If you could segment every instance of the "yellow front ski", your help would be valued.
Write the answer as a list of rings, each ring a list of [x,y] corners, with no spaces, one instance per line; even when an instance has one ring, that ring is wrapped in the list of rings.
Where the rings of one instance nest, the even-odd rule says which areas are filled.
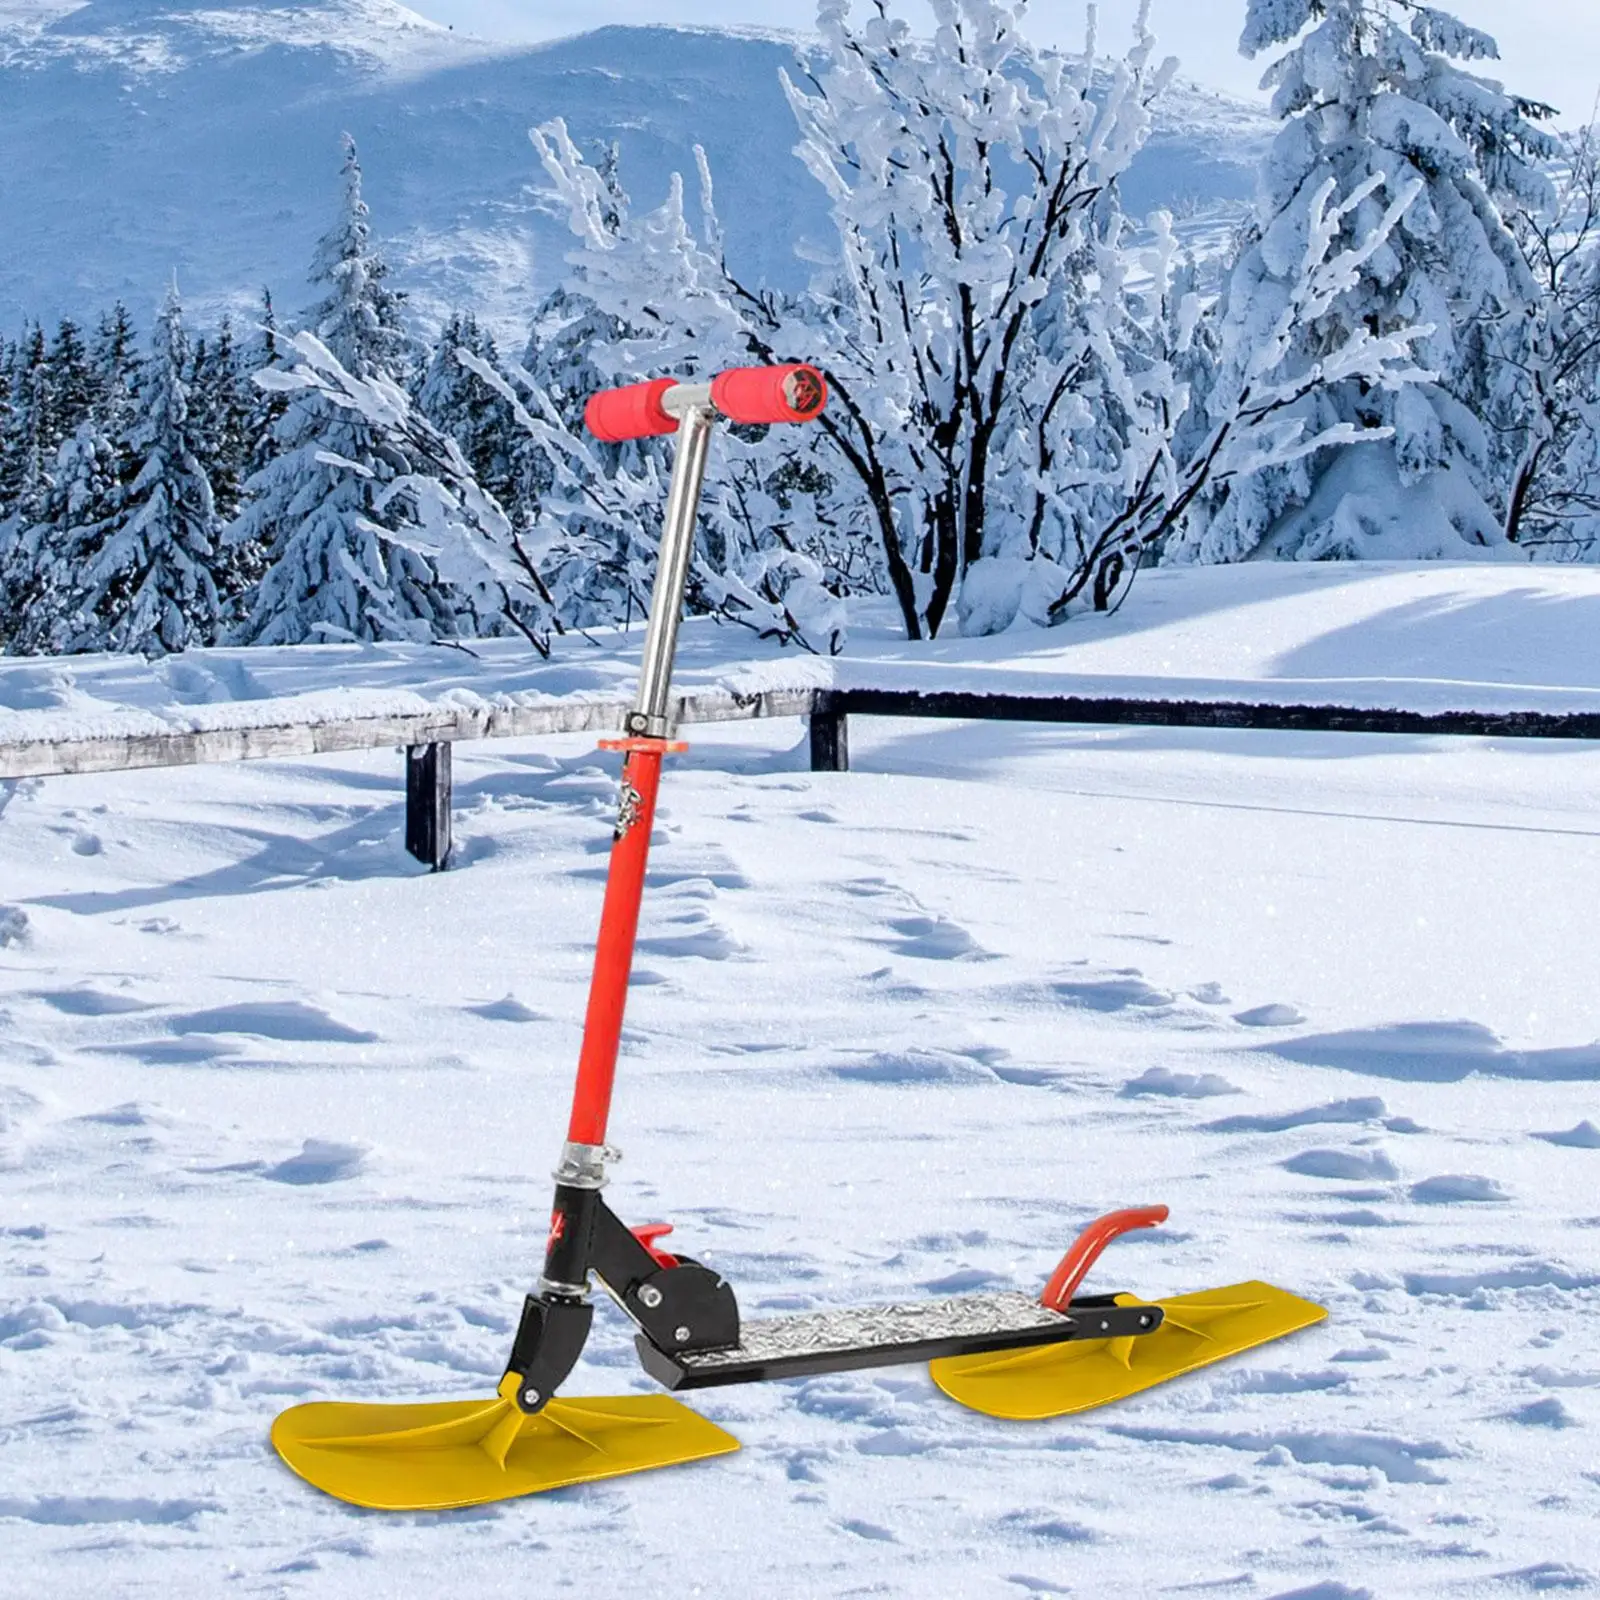
[[[931,1377],[944,1394],[972,1409],[1009,1420],[1041,1420],[1099,1407],[1326,1319],[1327,1310],[1268,1283],[1253,1281],[1152,1302],[1164,1311],[1164,1323],[1153,1333],[1134,1337],[1073,1341],[1020,1350],[944,1358],[930,1363]],[[1117,1295],[1118,1305],[1144,1304],[1132,1295]]]
[[[490,1400],[391,1405],[327,1402],[298,1405],[277,1417],[271,1440],[285,1463],[302,1478],[340,1500],[379,1510],[440,1510],[485,1503],[728,1453],[740,1447],[731,1435],[667,1395],[561,1399],[534,1415],[524,1415],[511,1398],[517,1378],[508,1374],[501,1397]]]

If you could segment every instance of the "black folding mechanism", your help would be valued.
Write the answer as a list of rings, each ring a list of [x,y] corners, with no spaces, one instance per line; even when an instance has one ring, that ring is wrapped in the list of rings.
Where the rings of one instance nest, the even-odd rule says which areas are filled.
[[[943,1357],[1027,1348],[1081,1339],[1137,1337],[1154,1332],[1164,1320],[1161,1307],[1145,1304],[1120,1306],[1113,1295],[1074,1298],[1065,1312],[1048,1308],[1035,1296],[1015,1291],[846,1308],[742,1322],[733,1290],[719,1275],[690,1258],[668,1255],[628,1229],[608,1207],[597,1189],[559,1189],[546,1275],[579,1286],[591,1271],[638,1327],[636,1347],[645,1370],[671,1391],[934,1360]],[[588,1331],[591,1309],[585,1300],[546,1293],[528,1297],[508,1368],[519,1375],[518,1403],[525,1412],[539,1411],[574,1365]]]

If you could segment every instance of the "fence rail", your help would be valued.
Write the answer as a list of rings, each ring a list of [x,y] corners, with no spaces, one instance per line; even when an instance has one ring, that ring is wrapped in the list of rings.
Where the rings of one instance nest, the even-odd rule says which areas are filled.
[[[115,726],[73,737],[0,739],[0,779],[182,766],[486,739],[529,737],[567,732],[613,732],[619,730],[628,706],[621,698],[587,700],[553,700],[523,705],[444,706],[412,713],[270,720],[196,730],[170,729],[119,732]],[[679,696],[679,720],[688,724],[809,715],[815,690],[777,691],[744,695],[718,688]]]
[[[417,859],[437,870],[447,865],[451,843],[452,744],[460,741],[618,730],[630,705],[622,699],[598,699],[435,707],[421,712],[297,720],[288,715],[223,728],[118,731],[114,725],[75,737],[6,739],[0,734],[0,779],[104,772],[311,755],[398,746],[406,748],[406,847]],[[1534,711],[1417,711],[1322,704],[1285,705],[1222,699],[1166,699],[852,687],[788,689],[742,694],[725,689],[694,691],[677,698],[677,720],[683,725],[789,717],[807,717],[812,771],[848,771],[848,721],[852,715],[1066,724],[1580,740],[1600,740],[1600,713]]]
[[[839,716],[855,714],[964,720],[991,720],[1081,724],[1458,736],[1600,740],[1600,712],[1493,711],[1452,711],[1428,712],[1322,704],[1283,705],[1246,701],[1025,695],[967,691],[926,691],[855,688],[816,691],[813,708]]]

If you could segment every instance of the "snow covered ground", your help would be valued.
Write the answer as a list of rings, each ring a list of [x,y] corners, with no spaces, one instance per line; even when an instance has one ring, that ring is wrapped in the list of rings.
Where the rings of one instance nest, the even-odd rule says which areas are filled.
[[[1005,1425],[955,1408],[914,1368],[710,1392],[693,1401],[746,1446],[722,1460],[451,1516],[357,1513],[293,1480],[265,1443],[274,1412],[302,1398],[395,1399],[487,1394],[538,1262],[609,838],[614,771],[582,738],[457,748],[457,869],[429,877],[403,855],[397,761],[389,754],[25,782],[0,788],[0,1591],[22,1595],[705,1595],[985,1597],[1138,1592],[1482,1597],[1599,1588],[1600,1055],[1594,1004],[1600,751],[1580,745],[859,721],[852,774],[810,775],[797,723],[708,727],[669,772],[617,1100],[615,1205],[632,1220],[672,1219],[685,1245],[729,1274],[752,1312],[1039,1281],[1090,1214],[1149,1199],[1172,1205],[1168,1227],[1112,1247],[1090,1285],[1162,1293],[1266,1276],[1328,1305],[1326,1325],[1102,1412],[1047,1425]],[[1470,682],[1595,692],[1599,590],[1592,574],[1432,569],[1419,588],[1404,571],[1274,569],[1156,576],[1111,623],[929,650],[946,667],[1155,676]],[[644,1388],[622,1319],[605,1311],[574,1387],[599,1394]]]

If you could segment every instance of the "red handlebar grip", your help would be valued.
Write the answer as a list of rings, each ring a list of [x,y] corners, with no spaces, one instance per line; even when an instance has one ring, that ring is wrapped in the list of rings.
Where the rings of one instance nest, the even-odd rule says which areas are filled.
[[[612,443],[675,432],[679,422],[664,410],[661,401],[663,394],[675,385],[676,379],[661,378],[594,394],[585,406],[585,423],[591,433],[602,442]]]
[[[711,387],[712,400],[717,409],[734,422],[755,424],[810,421],[822,411],[827,401],[827,384],[821,372],[806,363],[742,368],[726,370],[713,379]]]

